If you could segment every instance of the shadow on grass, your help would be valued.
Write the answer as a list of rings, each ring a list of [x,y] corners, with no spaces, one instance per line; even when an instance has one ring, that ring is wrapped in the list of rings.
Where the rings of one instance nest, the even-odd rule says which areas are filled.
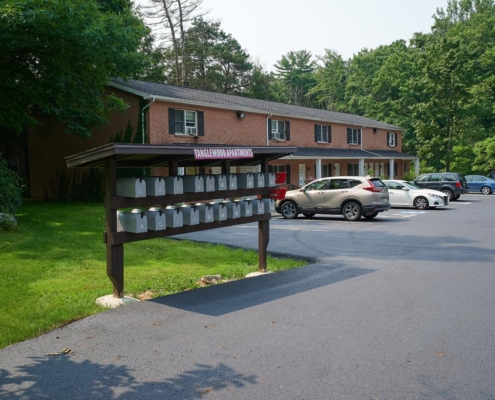
[[[56,357],[42,357],[32,358],[27,365],[20,367],[14,374],[0,368],[0,399],[116,399],[120,400],[135,399],[182,399],[186,400],[199,399],[206,394],[230,387],[237,388],[257,384],[255,375],[246,376],[238,373],[233,369],[221,363],[215,366],[203,364],[196,365],[194,369],[186,371],[174,377],[162,379],[164,381],[138,382],[132,375],[133,371],[125,366],[105,365],[84,361],[79,363],[72,361],[70,354]]]

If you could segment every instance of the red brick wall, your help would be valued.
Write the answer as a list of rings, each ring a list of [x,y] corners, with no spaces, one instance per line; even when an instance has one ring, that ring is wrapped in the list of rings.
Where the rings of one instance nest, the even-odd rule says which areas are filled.
[[[50,186],[56,178],[56,171],[63,174],[73,175],[75,170],[69,170],[66,166],[65,157],[70,156],[97,147],[108,144],[113,136],[120,131],[125,131],[129,120],[135,133],[138,125],[139,98],[113,88],[112,91],[124,99],[130,106],[126,113],[113,113],[109,119],[110,123],[94,130],[92,137],[88,139],[75,135],[66,133],[64,124],[57,121],[52,117],[40,117],[42,124],[31,131],[28,136],[28,144],[30,179],[30,187],[31,197],[41,199],[51,195]]]
[[[267,146],[267,114],[247,113],[245,119],[239,119],[236,114],[236,110],[226,110],[167,102],[157,101],[150,106],[149,113],[151,130],[150,135],[151,143],[157,144],[187,143],[262,146]],[[286,146],[332,148],[360,148],[361,145],[347,145],[347,127],[360,128],[360,127],[350,125],[328,124],[320,122],[271,115],[271,119],[290,121],[290,141],[279,141],[273,140],[269,141],[269,146]],[[196,138],[185,135],[169,135],[168,120],[168,108],[174,108],[204,112],[204,121],[205,131],[204,135]],[[398,146],[391,148],[387,146],[387,130],[381,130],[375,133],[372,128],[363,128],[362,148],[370,150],[382,150],[391,149],[401,152],[400,132],[398,136]],[[314,123],[332,125],[332,143],[324,144],[314,142]]]
[[[255,146],[267,146],[267,114],[247,112],[244,119],[237,118],[237,111],[187,105],[185,106],[178,103],[157,101],[150,105],[146,114],[149,143],[168,145],[175,143],[213,144]],[[44,198],[47,190],[55,178],[55,171],[70,174],[74,172],[66,168],[65,157],[106,144],[119,132],[124,132],[130,120],[135,135],[140,117],[140,97],[112,88],[107,89],[123,98],[130,106],[123,114],[113,113],[109,119],[110,123],[94,130],[92,138],[88,139],[65,133],[64,125],[51,118],[42,118],[42,125],[32,130],[29,136],[28,144],[30,160],[30,184],[32,198]],[[347,127],[360,128],[360,127],[319,122],[273,115],[271,119],[290,121],[291,141],[270,141],[269,146],[283,146],[333,148],[360,148],[361,145],[347,145]],[[169,134],[168,115],[168,108],[177,108],[204,112],[204,136],[195,137]],[[397,146],[393,148],[387,147],[387,131],[381,130],[375,133],[371,128],[363,128],[362,148],[369,150],[383,150],[390,149],[402,152],[401,134],[398,133]],[[298,164],[307,163],[307,176],[315,177],[314,160],[299,160],[295,161],[279,160],[274,164],[291,164],[291,183],[298,185]],[[314,123],[332,125],[332,143],[322,144],[314,142]],[[341,161],[341,175],[347,174],[347,161]],[[401,176],[402,163],[397,160],[398,164],[396,175]],[[335,160],[322,160],[323,163],[334,164]]]

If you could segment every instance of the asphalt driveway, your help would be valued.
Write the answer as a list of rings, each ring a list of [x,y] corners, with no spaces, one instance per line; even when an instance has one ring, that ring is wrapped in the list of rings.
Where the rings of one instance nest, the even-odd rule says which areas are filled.
[[[277,217],[272,220],[268,251],[318,259],[306,267],[201,289],[113,309],[0,351],[0,398],[15,399],[380,399],[495,399],[495,246],[493,238],[495,227],[495,196],[465,195],[444,209],[420,211],[393,208],[371,221],[345,222],[341,216],[323,216],[312,219],[283,220]],[[255,224],[186,235],[182,238],[211,241],[236,246],[257,248],[257,228]],[[69,354],[49,356],[66,348]]]

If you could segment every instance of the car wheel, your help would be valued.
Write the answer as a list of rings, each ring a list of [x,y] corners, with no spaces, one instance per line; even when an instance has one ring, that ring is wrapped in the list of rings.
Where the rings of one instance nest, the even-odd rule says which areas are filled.
[[[481,188],[481,193],[485,195],[487,195],[492,193],[492,191],[489,186],[485,186]]]
[[[420,196],[416,198],[415,199],[413,203],[414,207],[421,210],[427,209],[429,205],[428,200],[424,197]]]
[[[311,218],[316,214],[312,213],[303,213],[303,216],[307,218]]]
[[[367,213],[363,214],[364,218],[368,220],[370,220],[374,218],[378,215],[378,211],[374,211],[376,212]]]
[[[281,213],[284,218],[288,219],[292,219],[296,218],[298,214],[297,207],[295,203],[291,201],[287,201],[282,204],[281,209]]]
[[[460,197],[460,195],[456,195],[455,197],[454,195],[454,200],[458,200]]]
[[[343,208],[342,213],[344,217],[347,221],[356,221],[360,219],[362,214],[361,206],[356,202],[352,201],[347,203],[346,203],[344,207]]]
[[[452,191],[448,189],[445,189],[441,191],[449,197],[449,201],[451,201],[455,200],[455,199],[454,195]]]

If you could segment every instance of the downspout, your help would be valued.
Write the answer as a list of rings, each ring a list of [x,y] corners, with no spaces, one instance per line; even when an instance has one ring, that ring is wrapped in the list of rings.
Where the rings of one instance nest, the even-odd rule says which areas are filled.
[[[273,113],[271,113],[271,114],[267,116],[266,123],[267,128],[266,135],[266,146],[269,146],[269,131],[270,127],[268,125],[268,120],[269,120],[272,115],[273,117]]]
[[[145,109],[152,105],[156,100],[156,97],[152,96],[152,101],[150,102],[142,108],[141,112],[142,114],[142,144],[146,144],[144,143],[145,139],[145,131],[144,133],[145,127],[145,120],[144,113]]]

